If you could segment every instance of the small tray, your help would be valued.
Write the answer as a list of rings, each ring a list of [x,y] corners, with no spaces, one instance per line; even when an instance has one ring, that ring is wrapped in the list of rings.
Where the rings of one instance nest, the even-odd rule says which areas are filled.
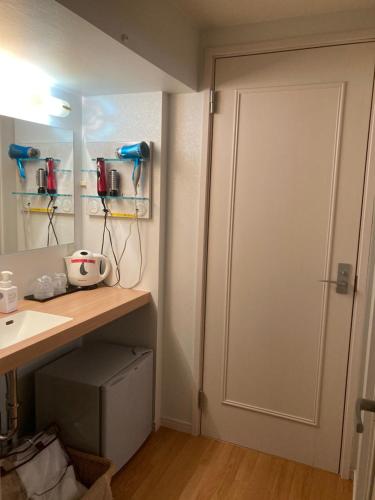
[[[46,302],[54,299],[60,297],[74,293],[82,290],[84,289],[76,286],[70,285],[69,285],[65,293],[61,294],[55,295],[54,296],[42,299],[38,299],[33,296],[35,295],[28,295],[24,297],[24,299],[29,300],[40,302]]]

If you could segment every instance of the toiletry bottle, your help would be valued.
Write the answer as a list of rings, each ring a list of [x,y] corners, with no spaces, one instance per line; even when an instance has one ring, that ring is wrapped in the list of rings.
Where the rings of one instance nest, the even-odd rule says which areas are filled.
[[[4,313],[8,313],[17,310],[18,291],[17,286],[12,285],[11,277],[13,273],[9,271],[1,271],[0,290],[0,312]]]

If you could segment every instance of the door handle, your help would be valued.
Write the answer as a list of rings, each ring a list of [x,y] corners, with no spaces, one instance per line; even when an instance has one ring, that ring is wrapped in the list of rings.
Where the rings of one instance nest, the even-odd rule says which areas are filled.
[[[338,266],[337,276],[337,280],[318,280],[322,283],[335,284],[336,286],[336,292],[340,294],[349,294],[349,280],[351,268],[351,265],[346,263],[339,263]]]
[[[362,420],[361,412],[364,411],[375,413],[375,400],[371,400],[367,399],[359,398],[356,403],[356,429],[357,433],[363,433],[364,430],[364,426]]]

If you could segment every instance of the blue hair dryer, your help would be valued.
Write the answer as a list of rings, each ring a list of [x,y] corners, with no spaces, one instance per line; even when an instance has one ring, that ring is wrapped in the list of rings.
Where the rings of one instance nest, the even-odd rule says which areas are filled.
[[[117,157],[121,159],[128,159],[134,161],[134,165],[132,175],[132,179],[134,187],[135,194],[137,194],[138,187],[141,171],[141,167],[140,165],[142,161],[149,159],[150,155],[150,148],[146,142],[142,141],[142,142],[132,145],[124,146],[119,147],[116,151]]]
[[[22,160],[33,158],[40,158],[40,150],[29,146],[23,146],[15,144],[10,144],[9,147],[8,154],[11,159],[15,159],[17,163],[19,173],[21,180],[26,178],[24,166]]]

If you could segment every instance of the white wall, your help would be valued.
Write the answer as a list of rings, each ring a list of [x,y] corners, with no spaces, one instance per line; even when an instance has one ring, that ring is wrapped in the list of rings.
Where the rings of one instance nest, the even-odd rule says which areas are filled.
[[[83,107],[84,142],[86,150],[92,149],[90,143],[94,143],[95,150],[99,155],[98,142],[103,144],[103,156],[112,151],[112,158],[114,154],[113,142],[119,146],[124,143],[144,140],[153,142],[152,181],[152,220],[139,220],[144,262],[142,280],[136,288],[150,290],[152,294],[152,304],[134,313],[100,329],[88,336],[86,342],[102,338],[106,340],[132,345],[141,345],[153,348],[156,352],[156,378],[155,421],[158,426],[160,418],[161,365],[162,319],[163,315],[164,241],[165,210],[166,156],[166,142],[167,98],[163,93],[128,94],[84,98]],[[109,222],[113,232],[113,241],[117,249],[122,248],[131,224],[133,229],[121,267],[122,284],[127,287],[136,281],[139,265],[139,255],[136,223],[125,219],[117,219]],[[84,209],[83,218],[83,246],[96,252],[100,251],[103,222],[103,218],[87,215]],[[103,252],[110,257],[108,240]],[[85,162],[90,162],[91,154],[84,153]],[[92,162],[82,166],[92,168]],[[107,283],[114,283],[112,275]]]
[[[104,2],[95,2],[95,6],[88,0],[57,0],[63,5],[91,23],[118,41],[122,41],[121,36],[125,33],[128,38],[122,42],[127,47],[170,75],[193,89],[197,88],[198,78],[198,53],[199,37],[198,30],[192,25],[191,21],[176,8],[172,3],[144,0],[133,1],[115,0],[108,0]],[[131,67],[126,67],[125,70],[132,71]]]
[[[8,221],[16,219],[17,202],[16,198],[9,195],[9,193],[15,190],[16,182],[16,178],[14,161],[10,159],[8,154],[9,144],[13,142],[15,133],[14,119],[0,115],[0,253],[8,253],[17,248],[17,224],[7,224]],[[14,175],[8,175],[6,174],[13,171]]]
[[[176,423],[178,427],[188,430],[192,420],[193,356],[195,325],[195,298],[197,265],[198,211],[199,188],[201,165],[201,151],[203,98],[203,94],[178,94],[169,97],[169,129],[167,204],[165,311],[163,349],[163,395],[162,416],[166,424]]]
[[[144,140],[151,140],[154,146],[153,165],[153,216],[151,220],[140,221],[145,259],[145,268],[142,283],[137,287],[152,290],[153,304],[116,321],[87,336],[85,342],[101,339],[132,345],[143,345],[157,349],[157,392],[155,418],[157,426],[162,416],[162,422],[175,421],[189,428],[192,417],[192,380],[197,250],[198,212],[198,199],[200,175],[203,99],[203,94],[182,94],[169,96],[167,106],[166,97],[159,93],[91,97],[84,99],[83,116],[85,151],[93,146],[98,152],[98,142],[103,144],[103,153],[116,143]],[[84,208],[83,219],[83,247],[99,252],[103,219],[87,215]],[[126,258],[121,267],[125,282],[132,282],[137,272],[137,239],[131,239]],[[115,238],[115,245],[120,245],[128,231],[130,221],[120,219],[112,222]],[[165,287],[163,293],[164,229],[166,222]],[[166,169],[166,140],[168,136],[168,173]],[[84,153],[84,161],[88,162],[92,155]],[[163,206],[167,202],[166,217]],[[161,363],[164,371],[161,380]],[[93,165],[84,163],[83,168]]]
[[[150,289],[153,295],[153,304],[100,329],[86,337],[86,342],[101,339],[132,345],[143,345],[158,349],[157,364],[157,391],[155,420],[170,424],[174,422],[188,430],[192,420],[192,379],[195,318],[195,302],[198,218],[198,200],[201,165],[201,153],[203,93],[169,95],[167,107],[165,96],[154,94],[134,94],[85,98],[83,119],[86,143],[102,141],[104,150],[107,143],[146,140],[152,140],[154,144],[153,173],[153,220],[140,222],[144,242],[146,267],[140,288]],[[83,213],[83,246],[96,251],[100,250],[100,239],[103,220]],[[126,279],[133,276],[137,268],[136,240],[129,247],[129,259],[120,267]],[[118,220],[113,222],[117,242],[122,241],[128,230],[129,222],[125,220]],[[165,222],[166,226],[165,249],[165,285],[163,293],[163,243]],[[165,150],[168,137],[168,172],[166,168]],[[162,204],[167,202],[165,218]],[[161,380],[161,363],[163,372]]]
[[[138,288],[155,289],[155,279],[159,276],[158,246],[161,239],[160,233],[161,215],[161,184],[165,175],[164,168],[161,163],[162,137],[161,133],[163,106],[163,93],[148,93],[146,94],[129,94],[110,96],[88,97],[84,99],[83,115],[84,147],[90,154],[84,154],[84,163],[83,168],[95,168],[95,164],[89,160],[93,156],[91,142],[97,154],[102,143],[102,155],[115,157],[115,145],[120,146],[126,142],[141,141],[153,141],[152,184],[152,199],[153,207],[151,220],[139,220],[142,238],[144,259],[144,270],[142,280]],[[132,224],[132,236],[129,241],[127,251],[121,265],[122,283],[126,287],[136,281],[138,268],[138,242],[135,222],[124,219],[117,219],[110,222],[114,235],[114,243],[118,251],[122,248],[122,244]],[[83,211],[83,245],[96,252],[100,251],[103,222],[103,218],[88,215],[84,206]],[[117,164],[116,168],[121,172],[121,168],[129,169],[128,165]],[[110,250],[107,237],[105,253],[110,256]],[[93,194],[97,193],[89,193],[86,189],[82,189],[82,193]],[[111,283],[115,280],[111,276],[107,283]],[[84,199],[84,205],[88,202]]]

